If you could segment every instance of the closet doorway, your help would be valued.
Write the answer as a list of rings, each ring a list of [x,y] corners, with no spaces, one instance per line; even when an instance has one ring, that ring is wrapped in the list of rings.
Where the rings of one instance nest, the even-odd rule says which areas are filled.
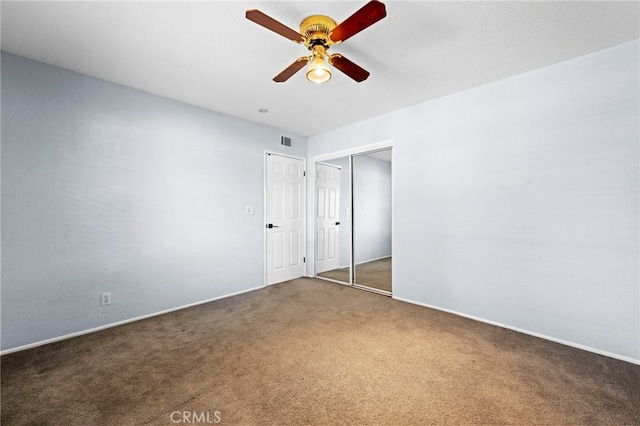
[[[315,225],[314,241],[316,277],[387,295],[392,295],[392,148],[388,146],[383,148],[360,151],[315,162],[315,192],[314,199]],[[327,175],[332,171],[338,176],[330,179]],[[333,230],[326,225],[334,226]]]

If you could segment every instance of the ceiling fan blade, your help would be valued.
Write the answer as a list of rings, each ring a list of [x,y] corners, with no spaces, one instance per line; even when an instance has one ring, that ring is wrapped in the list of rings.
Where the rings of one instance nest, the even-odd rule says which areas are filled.
[[[300,57],[275,77],[274,76],[273,81],[280,83],[286,81],[297,72],[301,69],[308,63],[309,59],[308,57]]]
[[[386,9],[384,4],[376,0],[372,0],[341,23],[331,32],[330,37],[335,44],[344,41],[368,27],[380,20],[386,16]]]
[[[350,77],[357,82],[361,82],[367,79],[370,73],[351,61],[344,57],[339,54],[332,54],[329,59],[330,64]]]
[[[297,43],[304,43],[305,39],[301,34],[256,9],[246,10],[246,18],[266,28],[291,40]]]

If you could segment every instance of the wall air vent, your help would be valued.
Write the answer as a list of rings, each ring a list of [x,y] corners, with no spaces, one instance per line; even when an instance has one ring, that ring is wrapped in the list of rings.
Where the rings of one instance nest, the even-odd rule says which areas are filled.
[[[281,136],[281,145],[284,146],[292,148],[293,146],[293,142],[292,138],[284,136]]]

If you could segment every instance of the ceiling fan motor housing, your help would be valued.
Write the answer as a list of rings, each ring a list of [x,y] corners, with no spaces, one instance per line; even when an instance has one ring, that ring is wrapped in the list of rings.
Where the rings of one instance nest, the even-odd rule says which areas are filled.
[[[300,32],[305,38],[305,44],[309,50],[313,50],[314,46],[320,45],[327,49],[334,43],[330,38],[329,35],[337,25],[333,19],[323,15],[313,15],[304,19],[300,25]]]

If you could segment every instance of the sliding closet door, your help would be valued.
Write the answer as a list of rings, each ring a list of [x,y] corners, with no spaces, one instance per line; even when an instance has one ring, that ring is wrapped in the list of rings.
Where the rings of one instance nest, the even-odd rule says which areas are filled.
[[[392,153],[391,147],[379,150],[360,153],[316,163],[315,188],[315,270],[318,277],[340,282],[386,294],[392,294]],[[329,176],[337,170],[341,170],[340,185],[337,185],[337,179]],[[336,247],[337,237],[340,241]]]
[[[340,208],[341,168],[337,166],[317,163],[316,167],[315,210],[315,219],[316,233],[315,237],[316,267],[316,272],[320,273],[340,268],[340,230],[341,220],[339,212]]]
[[[351,284],[351,268],[351,234],[349,157],[343,157],[315,164],[315,197],[314,201],[315,215],[315,250],[315,268],[316,276],[334,281]]]
[[[390,293],[392,289],[391,275],[392,253],[392,153],[390,149],[352,156],[353,232],[353,246],[354,284]]]

